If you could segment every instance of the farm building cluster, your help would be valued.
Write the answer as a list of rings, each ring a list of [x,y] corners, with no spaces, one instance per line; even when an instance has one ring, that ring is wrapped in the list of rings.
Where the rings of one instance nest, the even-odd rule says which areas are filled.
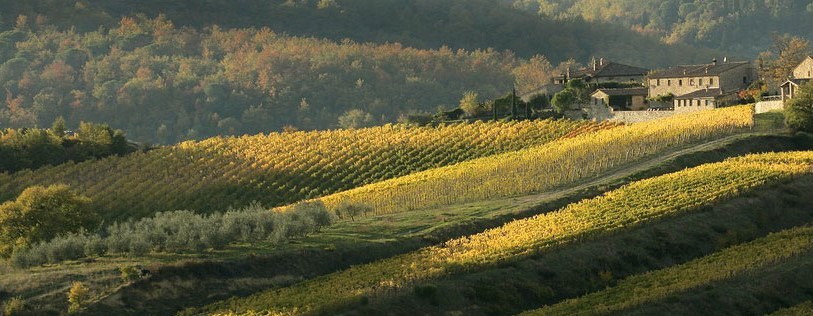
[[[758,79],[756,69],[750,61],[713,61],[707,64],[691,65],[681,65],[653,71],[642,68],[599,59],[593,61],[586,67],[576,70],[568,70],[556,76],[548,83],[530,92],[523,94],[522,98],[527,101],[540,96],[551,98],[557,93],[565,89],[571,80],[579,80],[590,89],[590,100],[567,109],[568,116],[596,119],[608,119],[622,112],[639,111],[667,111],[676,112],[693,111],[721,107],[740,103],[740,92],[747,89]],[[791,79],[782,86],[783,95],[791,97],[800,83],[809,79],[813,69],[813,58],[808,58],[794,73],[798,79]]]

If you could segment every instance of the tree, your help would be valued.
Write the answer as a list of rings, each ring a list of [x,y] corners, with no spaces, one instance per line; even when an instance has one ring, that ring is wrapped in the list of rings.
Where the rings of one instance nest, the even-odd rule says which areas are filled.
[[[66,123],[63,117],[59,115],[54,121],[52,125],[51,130],[55,135],[59,137],[63,137],[64,136],[67,129],[66,127]]]
[[[373,119],[372,115],[362,110],[358,109],[353,109],[346,112],[341,116],[339,118],[339,127],[346,129],[351,129],[369,127],[374,125]]]
[[[7,258],[15,247],[25,247],[37,242],[49,240],[59,235],[79,231],[85,229],[93,229],[99,222],[99,215],[87,206],[91,203],[88,198],[75,194],[67,185],[53,185],[48,187],[36,186],[30,187],[22,192],[15,201],[10,201],[0,205],[0,256]]]
[[[805,58],[811,54],[811,45],[808,40],[795,36],[785,35],[774,37],[774,42],[770,49],[759,54],[757,61],[757,67],[760,73],[760,76],[773,83],[772,86],[776,86],[789,77],[792,73],[794,68]]]
[[[471,116],[475,116],[479,114],[483,108],[479,105],[479,96],[477,92],[471,91],[466,91],[460,101],[459,105],[460,109],[464,111],[467,115]]]
[[[785,105],[785,121],[786,125],[790,130],[795,131],[813,132],[813,82],[809,82],[799,88],[799,90],[794,98],[788,101]]]
[[[90,292],[89,288],[82,283],[83,282],[73,282],[73,283],[68,293],[69,309],[69,313],[75,313],[79,311],[83,306],[85,306],[90,297]]]
[[[575,104],[577,104],[577,99],[576,95],[573,90],[568,88],[557,93],[553,97],[551,102],[553,106],[557,113],[563,113],[567,110],[572,109]]]

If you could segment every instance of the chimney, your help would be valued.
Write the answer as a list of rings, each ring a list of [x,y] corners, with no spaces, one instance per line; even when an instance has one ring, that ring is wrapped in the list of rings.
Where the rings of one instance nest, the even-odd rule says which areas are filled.
[[[717,65],[717,61],[718,62],[716,58],[712,60],[712,64],[715,65]]]
[[[705,68],[705,72],[707,75],[708,71],[708,67]]]
[[[723,62],[724,64],[727,63],[727,57],[724,57]]]
[[[600,66],[604,66],[604,58],[602,58],[604,57],[600,58]]]
[[[593,71],[596,71],[597,69],[597,62],[595,58],[593,58],[592,61],[592,65]]]
[[[571,71],[569,66],[568,65],[566,72],[565,80],[569,80],[571,76]]]

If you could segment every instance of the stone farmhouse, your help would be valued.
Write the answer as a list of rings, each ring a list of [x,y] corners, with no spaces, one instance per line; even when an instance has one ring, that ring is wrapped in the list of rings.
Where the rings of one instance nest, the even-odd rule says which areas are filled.
[[[794,69],[792,77],[780,85],[781,97],[782,101],[793,98],[795,95],[799,87],[813,79],[813,56],[808,56]]]
[[[605,89],[601,88],[595,91],[591,96],[591,106],[595,107],[602,106],[607,106],[613,109],[613,111],[635,111],[646,110],[648,107],[647,102],[648,90],[644,87],[635,87],[631,88],[627,88]]]
[[[601,59],[592,61],[591,66],[573,71],[569,69],[564,73],[553,78],[553,83],[563,85],[570,80],[579,79],[588,84],[593,83],[624,82],[643,83],[646,75],[649,71],[648,69],[606,61],[602,57]]]
[[[710,64],[677,66],[651,73],[648,78],[648,89],[650,98],[659,98],[664,99],[673,98],[673,105],[675,110],[693,110],[707,108],[713,108],[732,104],[738,102],[737,93],[742,90],[747,89],[757,78],[756,70],[750,62],[729,62],[719,63],[715,61]]]

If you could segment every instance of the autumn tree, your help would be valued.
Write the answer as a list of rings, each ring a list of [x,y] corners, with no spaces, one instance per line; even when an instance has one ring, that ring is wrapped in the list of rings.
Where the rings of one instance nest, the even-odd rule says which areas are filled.
[[[759,54],[757,61],[757,66],[761,76],[772,83],[776,86],[793,74],[793,70],[803,59],[811,54],[811,46],[810,41],[796,36],[786,34],[774,37],[774,42],[770,49]]]

